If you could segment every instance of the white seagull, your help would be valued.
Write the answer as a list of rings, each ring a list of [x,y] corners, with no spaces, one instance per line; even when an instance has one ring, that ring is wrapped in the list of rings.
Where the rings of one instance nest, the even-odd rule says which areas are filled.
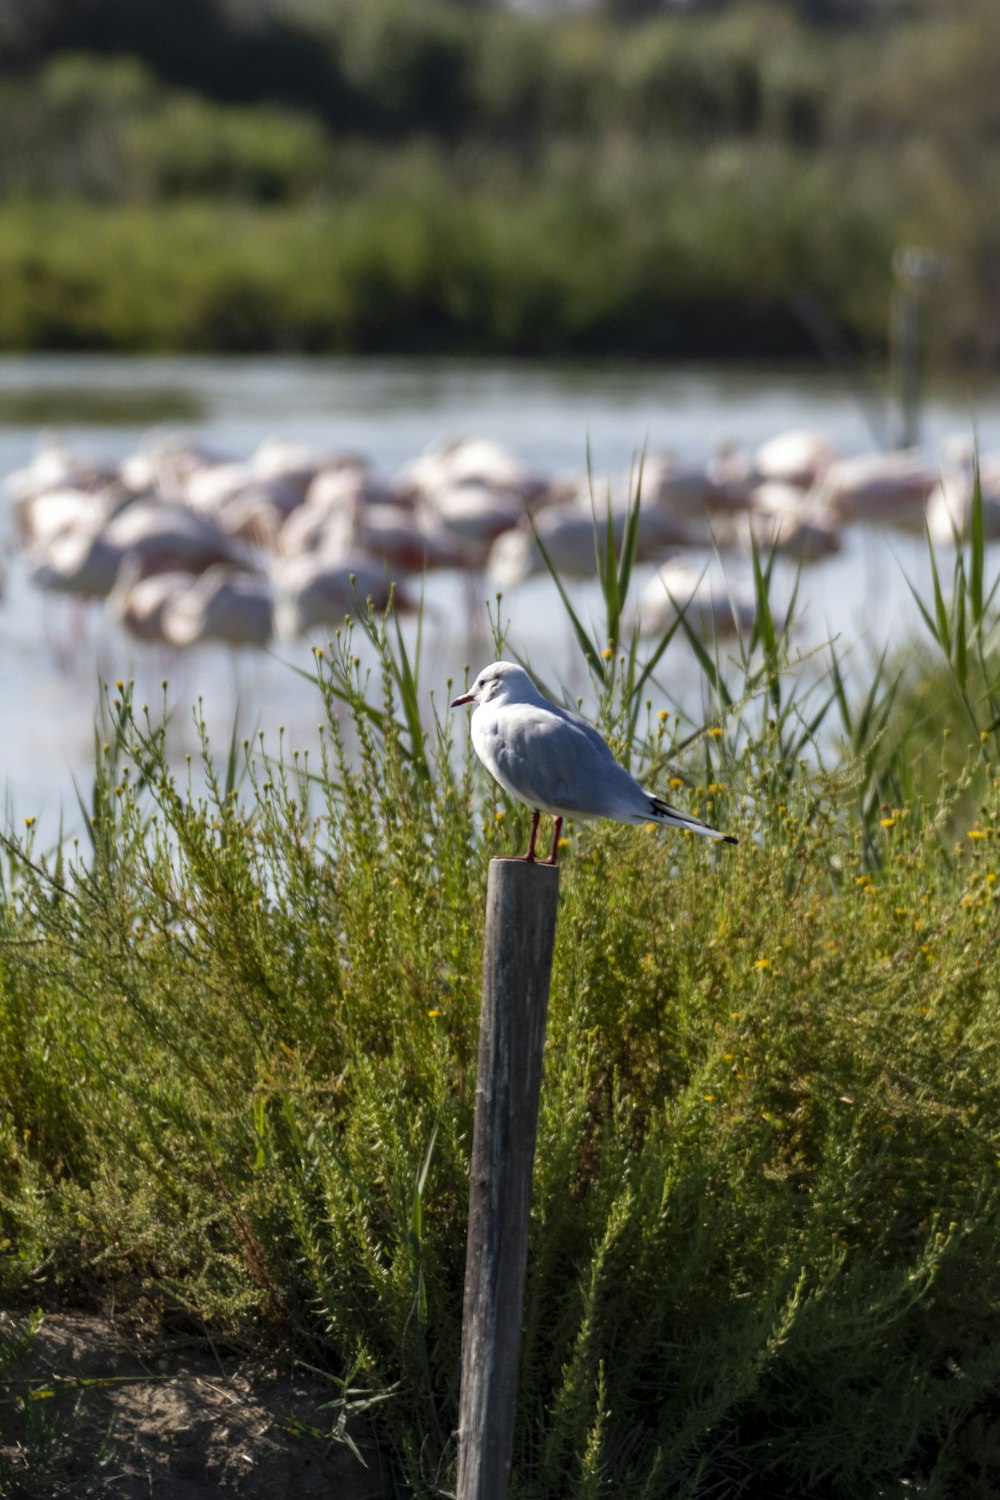
[[[545,699],[519,664],[499,660],[482,669],[469,691],[454,698],[451,708],[470,703],[477,705],[471,719],[471,739],[478,757],[505,791],[532,809],[530,841],[525,860],[533,863],[539,818],[542,811],[556,819],[551,850],[547,863],[555,866],[563,818],[571,817],[585,821],[605,817],[636,825],[657,822],[734,844],[739,840],[714,829],[644,789],[616,760],[609,746],[591,723]]]

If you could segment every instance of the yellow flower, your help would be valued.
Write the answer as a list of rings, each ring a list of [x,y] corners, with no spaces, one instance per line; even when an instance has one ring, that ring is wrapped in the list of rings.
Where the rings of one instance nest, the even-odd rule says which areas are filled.
[[[495,820],[499,822],[503,821],[505,817],[505,809],[497,809],[495,812]]]
[[[881,819],[881,826],[886,829],[893,827],[897,821],[895,817],[886,817]]]
[[[658,712],[657,717],[661,722],[667,720],[669,717],[669,713],[666,709],[662,709]]]
[[[669,786],[673,789],[680,789],[684,784],[683,778],[678,777],[672,777],[669,781]]]
[[[754,962],[754,968],[760,970],[770,968],[770,960],[766,958],[761,958]]]
[[[713,738],[720,738],[723,734],[723,729],[720,727],[713,727],[708,732],[709,736]]]
[[[443,1011],[436,1008],[432,1008],[427,1011],[428,1018],[437,1018],[443,1016]]]
[[[602,657],[606,660],[611,659],[614,653],[611,647],[606,647],[602,652]]]
[[[561,849],[568,847],[570,841],[568,837],[561,837],[558,842],[557,847]]]
[[[30,830],[34,825],[36,820],[34,816],[24,817],[24,826]]]

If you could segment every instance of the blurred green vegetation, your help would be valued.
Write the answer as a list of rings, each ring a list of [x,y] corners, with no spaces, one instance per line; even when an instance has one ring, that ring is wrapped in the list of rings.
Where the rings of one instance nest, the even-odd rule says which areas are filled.
[[[622,25],[599,11],[538,16],[435,0],[417,7],[391,0],[306,0],[278,9],[186,0],[181,9],[99,0],[73,6],[14,7],[0,79],[3,310],[0,339],[5,348],[442,349],[545,353],[767,356],[816,353],[811,329],[824,322],[861,355],[884,352],[894,246],[925,243],[947,260],[949,275],[928,322],[935,359],[992,364],[1000,354],[995,305],[1000,246],[997,216],[1000,40],[987,0],[872,8],[868,21],[820,26],[780,3],[750,3]]]

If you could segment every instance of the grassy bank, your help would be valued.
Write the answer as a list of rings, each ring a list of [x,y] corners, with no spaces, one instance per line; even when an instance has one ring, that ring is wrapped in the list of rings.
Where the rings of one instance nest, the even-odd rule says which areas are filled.
[[[612,825],[573,828],[565,851],[534,1196],[513,1494],[522,1497],[758,1495],[868,1500],[874,1493],[990,1497],[1000,1481],[996,1408],[1000,1384],[1000,753],[990,601],[977,540],[928,614],[929,639],[956,703],[961,772],[941,775],[941,720],[909,711],[889,676],[858,706],[843,697],[836,665],[807,697],[785,668],[786,640],[775,634],[761,565],[757,627],[734,662],[704,655],[708,723],[679,723],[619,627],[629,564],[605,571],[606,621],[594,640],[580,627],[602,725],[643,778],[741,837],[738,850]],[[23,1305],[114,1302],[146,1320],[181,1318],[213,1335],[254,1328],[368,1394],[384,1393],[378,1428],[403,1494],[445,1494],[451,1484],[486,862],[523,844],[527,817],[475,771],[463,720],[423,703],[393,624],[374,621],[314,658],[324,753],[316,764],[273,737],[205,753],[206,791],[166,766],[160,724],[120,683],[109,691],[85,829],[65,851],[41,851],[29,826],[6,837],[0,955],[0,1286]]]
[[[170,7],[150,4],[141,27],[117,0],[97,0],[79,17],[55,12],[32,31],[34,54],[0,58],[0,119],[10,146],[1,163],[0,346],[8,349],[460,351],[513,354],[623,354],[660,357],[884,356],[895,247],[926,244],[945,262],[946,278],[927,303],[927,353],[939,362],[995,364],[996,162],[996,31],[985,0],[898,7],[862,26],[816,27],[766,4],[621,26],[594,14],[544,18],[442,4],[307,4],[282,13],[191,0],[187,27],[170,25]]]
[[[641,356],[790,355],[812,347],[793,294],[841,307],[858,334],[882,335],[892,239],[863,182],[833,228],[822,217],[834,183],[822,169],[806,175],[780,153],[762,162],[677,158],[644,179],[641,158],[583,187],[583,163],[541,186],[516,177],[502,186],[449,180],[438,158],[416,151],[366,192],[297,211],[238,202],[129,205],[21,201],[7,208],[0,231],[0,273],[6,289],[0,313],[0,346],[10,349],[67,349],[350,352],[599,353],[608,348]],[[707,170],[714,173],[719,192],[695,214],[691,209]],[[754,259],[754,287],[744,284],[747,256]]]

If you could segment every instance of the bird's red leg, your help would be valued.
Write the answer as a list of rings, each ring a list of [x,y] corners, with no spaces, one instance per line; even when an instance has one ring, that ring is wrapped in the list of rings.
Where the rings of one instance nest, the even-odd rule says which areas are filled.
[[[559,841],[563,820],[561,817],[556,817],[554,827],[551,849],[547,864],[553,866],[557,865],[557,854]]]
[[[527,852],[523,859],[527,862],[535,862],[536,857],[535,852],[535,845],[540,815],[539,810],[533,809],[530,832],[529,847]]]

